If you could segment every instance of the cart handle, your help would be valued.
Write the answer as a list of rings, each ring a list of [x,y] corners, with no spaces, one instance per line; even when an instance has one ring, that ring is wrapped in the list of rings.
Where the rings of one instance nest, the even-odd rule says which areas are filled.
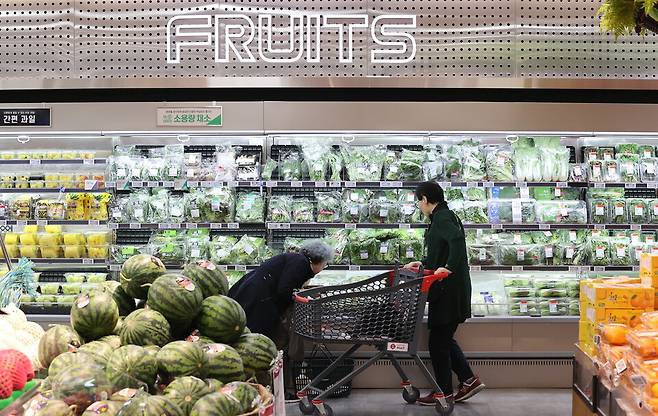
[[[303,297],[298,295],[294,295],[293,298],[296,302],[305,303],[309,303],[311,299],[307,297]]]
[[[421,288],[421,293],[428,293],[430,288],[432,284],[438,281],[442,281],[449,276],[449,273],[444,272],[436,275],[434,270],[428,270],[426,269],[422,271],[424,276]],[[416,271],[419,269],[415,269]]]

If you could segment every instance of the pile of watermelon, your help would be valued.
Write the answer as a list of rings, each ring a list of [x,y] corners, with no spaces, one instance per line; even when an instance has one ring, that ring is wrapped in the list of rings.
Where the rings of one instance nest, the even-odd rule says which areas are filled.
[[[120,282],[107,282],[102,289],[81,295],[74,302],[71,312],[71,326],[54,325],[42,337],[39,344],[39,360],[48,371],[48,376],[42,384],[41,393],[30,405],[35,415],[62,416],[78,415],[163,416],[236,416],[258,411],[263,404],[262,386],[252,383],[259,374],[268,371],[277,355],[276,346],[267,336],[250,332],[246,326],[245,312],[238,303],[226,296],[228,285],[227,277],[212,262],[200,261],[186,265],[181,275],[169,273],[157,257],[141,254],[128,259],[121,269]]]

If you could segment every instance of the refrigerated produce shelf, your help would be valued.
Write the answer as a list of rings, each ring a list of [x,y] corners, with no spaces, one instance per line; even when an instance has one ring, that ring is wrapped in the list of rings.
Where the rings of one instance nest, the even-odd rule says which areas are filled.
[[[108,221],[90,220],[0,220],[0,226],[11,225],[23,226],[26,225],[36,225],[40,226],[51,225],[86,225],[91,226],[106,225]]]
[[[639,271],[639,266],[556,266],[548,265],[526,266],[502,266],[495,265],[491,266],[470,266],[470,271],[476,272],[483,271],[552,271],[575,272],[583,273],[590,272],[631,271]]]
[[[103,165],[107,163],[107,159],[99,158],[94,159],[0,159],[0,165],[72,165]]]

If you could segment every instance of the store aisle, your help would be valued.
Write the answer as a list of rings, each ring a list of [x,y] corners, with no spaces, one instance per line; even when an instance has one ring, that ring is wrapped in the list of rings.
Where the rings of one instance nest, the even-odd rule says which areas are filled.
[[[470,401],[456,406],[453,416],[526,416],[530,414],[534,416],[565,416],[571,414],[571,390],[567,389],[546,390],[534,389],[529,390],[491,389],[480,393]],[[330,402],[336,416],[386,416],[390,415],[411,416],[429,416],[438,414],[432,408],[403,404],[400,393],[394,390],[355,390],[348,399],[335,399]],[[296,406],[288,405],[287,410],[287,416],[297,416],[301,414]]]

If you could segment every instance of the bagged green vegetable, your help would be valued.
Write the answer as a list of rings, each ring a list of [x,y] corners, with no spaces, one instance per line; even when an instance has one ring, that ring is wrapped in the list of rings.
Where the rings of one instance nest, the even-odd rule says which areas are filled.
[[[150,196],[147,189],[142,189],[132,193],[129,199],[126,207],[127,211],[127,215],[129,222],[140,223],[147,223],[149,218],[151,218],[149,208]]]
[[[236,237],[227,235],[217,235],[212,237],[212,240],[209,246],[209,252],[211,261],[216,264],[223,264],[223,265],[236,263],[235,262],[231,255],[231,251],[238,241]]]
[[[266,243],[264,238],[255,236],[244,235],[239,240],[231,249],[231,258],[236,264],[245,265],[258,264],[261,256],[261,251],[265,248]]]
[[[615,150],[616,154],[621,155],[627,154],[628,155],[639,155],[639,149],[637,144],[633,143],[623,143],[615,145]]]
[[[609,182],[616,183],[621,181],[621,176],[619,162],[616,160],[608,160],[603,162],[604,170],[604,175],[603,182]]]
[[[546,278],[535,278],[533,281],[533,287],[538,290],[545,289],[567,289],[567,284],[564,279]]]
[[[424,256],[423,230],[400,230],[399,237],[399,252],[400,262],[405,264],[414,261],[420,261]]]
[[[301,238],[293,237],[286,237],[284,240],[284,251],[287,252],[300,252],[301,248],[304,243],[305,240]]]
[[[389,149],[386,153],[386,157],[384,165],[384,180],[389,181],[397,181],[402,180],[401,160],[400,159],[399,153]]]
[[[299,153],[295,151],[291,151],[283,155],[280,161],[279,166],[279,173],[282,181],[297,181],[302,180],[302,159]]]
[[[329,192],[316,192],[315,196],[317,204],[317,222],[322,223],[333,223],[340,222],[341,218],[341,207],[342,203],[341,198],[341,193],[338,191],[333,191]]]
[[[342,202],[342,221],[348,223],[355,223],[368,222],[368,205],[369,201],[372,196],[372,191],[365,189],[346,189],[343,191]]]
[[[628,207],[629,213],[630,223],[637,224],[645,224],[649,222],[649,208],[648,201],[643,199],[638,199],[636,198],[628,200]]]
[[[611,254],[610,261],[610,265],[617,266],[627,266],[631,264],[631,261],[629,248],[630,244],[630,240],[626,238],[610,238],[610,250]]]
[[[262,167],[261,178],[268,181],[273,179],[277,173],[278,165],[279,165],[277,161],[270,159],[266,161],[266,162]]]
[[[540,157],[538,150],[534,147],[534,143],[531,139],[527,140],[520,138],[513,144],[514,154],[514,161],[517,181],[537,182],[542,180],[542,173]]]
[[[343,145],[340,149],[347,173],[348,180],[353,181],[377,181],[381,180],[383,167],[386,157],[386,149],[382,146],[355,146]]]
[[[326,232],[326,238],[323,240],[334,249],[334,255],[333,264],[349,264],[350,257],[349,246],[350,238],[349,238],[351,231],[344,229],[328,229]]]
[[[207,230],[199,229],[197,230],[189,230],[185,241],[186,257],[189,261],[202,260],[208,259],[209,257],[210,237]]]
[[[152,223],[161,223],[169,221],[169,191],[165,189],[154,189],[148,201],[148,213],[147,222]]]
[[[466,224],[484,224],[489,222],[487,210],[487,203],[484,201],[464,201],[463,206],[464,217],[463,222]]]
[[[529,277],[515,276],[503,276],[503,283],[504,287],[527,288],[532,288],[532,281]]]
[[[474,201],[487,201],[486,191],[484,188],[470,187],[464,189],[462,193],[465,200]]]
[[[463,193],[462,188],[456,187],[449,187],[444,190],[445,194],[445,199],[448,201],[464,200],[464,196]]]
[[[315,222],[315,213],[313,201],[306,198],[293,199],[292,210],[292,222],[297,223],[308,223]]]
[[[265,210],[265,200],[263,195],[258,192],[245,192],[238,194],[237,200],[235,208],[235,221],[239,223],[260,223],[264,222]],[[228,217],[229,213],[223,208],[227,207],[220,205],[220,210],[217,215],[218,217],[222,214],[226,214]]]
[[[511,298],[510,300],[508,312],[510,316],[539,316],[540,312],[536,301],[530,299],[518,298]]]
[[[558,232],[556,231],[544,230],[546,231],[532,231],[530,232],[532,239],[533,244],[552,244],[558,241],[559,237]]]
[[[514,181],[516,178],[514,170],[514,161],[512,149],[508,147],[493,147],[488,149],[486,156],[486,168],[487,176],[490,181]]]
[[[608,266],[611,260],[610,245],[609,238],[593,238],[590,240],[591,260],[591,264],[595,266]]]
[[[292,215],[293,198],[289,195],[272,195],[269,200],[268,211],[268,220],[273,222],[282,223],[288,223],[293,222]]]
[[[537,219],[539,223],[554,224],[587,224],[587,209],[584,201],[537,201],[536,206]]]
[[[459,218],[462,223],[466,221],[464,206],[464,201],[460,200],[454,200],[456,201],[452,201],[448,202],[448,208]]]
[[[648,201],[648,205],[649,223],[654,224],[658,223],[658,199],[652,199]]]
[[[391,238],[393,239],[379,240],[379,248],[376,254],[375,264],[379,264],[386,265],[395,264],[400,261],[399,252],[400,254],[400,244],[398,238]]]
[[[570,164],[570,169],[569,182],[587,182],[588,178],[587,177],[587,165],[575,164]]]
[[[569,242],[559,242],[555,244],[554,261],[554,265],[571,265],[576,266],[587,265],[588,257],[588,251],[587,244],[584,242],[575,243]]]
[[[185,222],[185,212],[186,200],[185,196],[181,195],[169,195],[169,221],[173,223],[180,223]]]
[[[645,253],[651,253],[652,244],[649,244],[641,242],[631,242],[629,249],[630,254],[631,258],[631,264],[636,265],[640,264],[641,255]]]
[[[377,259],[378,253],[380,247],[379,240],[368,230],[355,230],[350,233],[348,248],[350,263],[356,265],[368,265],[375,264]]]
[[[315,181],[323,181],[325,180],[328,167],[328,159],[326,155],[332,151],[331,147],[328,142],[319,140],[314,140],[312,141],[304,141],[301,146],[305,164],[306,164],[308,171],[310,180]]]
[[[206,190],[205,195],[205,200],[201,207],[201,212],[202,218],[209,222],[218,223],[232,222],[234,219],[239,222],[264,222],[264,198],[256,192],[252,193],[241,194],[236,207],[235,193],[233,189],[226,187],[214,187]],[[242,209],[240,218],[237,217],[236,208]],[[250,205],[252,210],[250,214],[246,215],[245,210],[249,209]],[[261,210],[260,216],[256,214]]]
[[[423,164],[423,180],[428,181],[438,181],[444,178],[444,165],[445,163],[440,146],[426,146],[425,149],[426,155],[426,159]]]
[[[640,178],[642,182],[654,182],[658,181],[658,158],[652,157],[650,158],[644,158],[639,161],[639,168]]]
[[[406,189],[399,190],[400,218],[400,223],[421,223],[423,220],[423,215],[421,211],[415,206],[417,202],[414,190]]]
[[[541,316],[565,316],[569,314],[569,303],[564,299],[551,299],[539,302],[539,310]]]
[[[333,149],[325,155],[328,171],[329,181],[340,181],[342,173],[343,167],[343,160],[341,154],[336,151]]]
[[[483,266],[496,265],[496,247],[492,245],[470,244],[467,247],[467,253],[470,265],[476,265]]]
[[[444,172],[447,179],[452,181],[460,179],[462,170],[462,163],[461,146],[457,145],[447,145],[444,147],[445,163]]]
[[[599,160],[593,160],[589,162],[588,178],[590,182],[605,182],[604,170],[604,166],[603,161]]]
[[[537,139],[535,139],[541,159],[541,181],[567,181],[569,176],[569,166],[570,152],[568,148],[559,145],[559,138],[557,141],[556,145],[546,145],[547,139],[541,140],[542,145],[537,144]],[[551,140],[550,143],[555,143],[555,140]]]
[[[521,198],[521,193],[520,188],[510,186],[506,186],[498,187],[500,186],[495,186],[489,189],[489,199],[517,199]],[[524,189],[529,189],[528,187]]]
[[[639,145],[638,148],[638,152],[640,157],[643,158],[652,158],[656,156],[655,150],[655,146],[651,145]]]
[[[610,201],[611,205],[611,211],[610,222],[614,224],[624,224],[628,223],[628,219],[629,217],[628,212],[627,201],[624,199],[614,199]]]
[[[468,140],[461,143],[462,161],[462,169],[461,178],[465,181],[480,181],[486,179],[486,164],[483,152],[481,146],[475,141]]]
[[[589,146],[583,148],[583,155],[585,162],[589,162],[597,160],[604,160],[601,156],[597,147]]]
[[[400,156],[400,180],[405,181],[421,181],[423,174],[423,166],[426,160],[426,153],[422,151],[403,149]]]
[[[181,264],[187,261],[186,254],[186,240],[184,236],[179,234],[174,230],[168,230],[161,234],[154,234],[149,240],[149,248],[150,254],[160,259],[165,263]]]
[[[513,286],[509,287],[506,287],[505,290],[509,298],[525,298],[535,297],[536,293],[535,289],[531,287],[522,287]],[[514,299],[510,299],[511,302]]]
[[[400,209],[397,198],[397,192],[393,190],[389,190],[385,191],[380,191],[374,194],[369,203],[369,222],[374,223],[382,223],[391,224],[399,222],[400,214]]]
[[[635,155],[630,155],[626,154],[624,155],[620,155],[618,159],[620,172],[620,178],[621,182],[630,183],[637,183],[640,179],[638,163],[639,163],[639,156]]]
[[[609,222],[611,218],[610,213],[611,212],[608,199],[600,198],[592,198],[589,200],[590,206],[590,219],[591,223],[596,224],[605,224]]]
[[[496,199],[488,201],[488,210],[490,222],[494,224],[518,223],[525,224],[536,223],[535,205],[535,201],[528,199]]]
[[[499,257],[501,265],[523,265],[534,266],[543,264],[545,259],[544,245],[530,244],[528,245],[499,245]]]
[[[562,229],[556,231],[558,237],[558,241],[566,243],[584,243],[589,237],[588,230],[581,230],[583,229],[575,230],[566,230]]]

